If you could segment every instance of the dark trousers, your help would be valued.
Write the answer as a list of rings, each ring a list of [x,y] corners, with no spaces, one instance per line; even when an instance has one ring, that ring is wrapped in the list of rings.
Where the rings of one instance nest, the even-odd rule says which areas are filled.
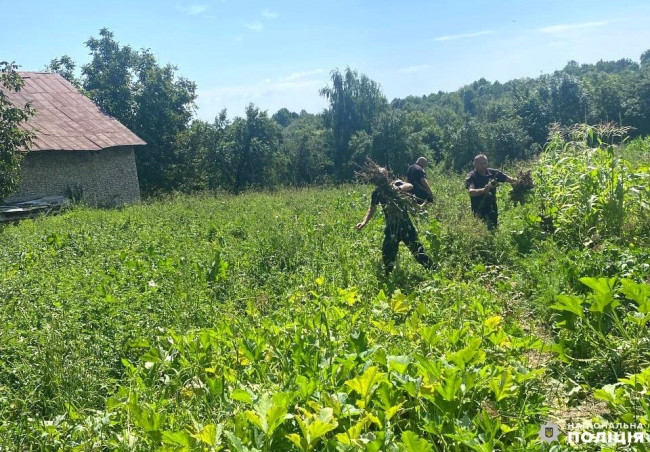
[[[434,262],[426,253],[424,246],[419,242],[417,232],[413,225],[410,221],[393,228],[386,227],[382,249],[383,260],[387,274],[391,272],[394,268],[398,253],[399,245],[400,241],[404,243],[409,249],[418,263],[429,269],[434,267]]]
[[[474,211],[474,214],[479,218],[486,223],[488,230],[493,231],[497,228],[498,224],[498,210],[496,205],[492,205],[487,208],[485,208]]]

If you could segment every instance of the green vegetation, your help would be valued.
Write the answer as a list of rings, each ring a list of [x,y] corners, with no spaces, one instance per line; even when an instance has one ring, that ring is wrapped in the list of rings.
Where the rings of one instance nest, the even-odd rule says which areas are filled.
[[[22,159],[21,151],[27,148],[31,142],[32,132],[19,128],[33,113],[32,109],[25,105],[16,106],[9,102],[3,91],[19,92],[25,83],[16,71],[16,64],[0,61],[0,201],[6,196],[14,191],[20,177],[20,163]]]
[[[383,220],[376,218],[362,235],[353,228],[368,206],[371,187],[354,185],[259,193],[179,195],[116,211],[75,207],[59,216],[26,221],[0,230],[0,448],[15,450],[434,451],[550,450],[538,437],[539,426],[549,420],[564,422],[592,419],[649,425],[650,353],[647,330],[650,319],[650,260],[648,139],[621,146],[604,129],[583,129],[582,136],[558,130],[538,160],[527,163],[536,181],[535,193],[522,205],[509,201],[509,187],[500,187],[501,225],[494,235],[472,217],[461,177],[432,167],[428,176],[438,200],[415,222],[428,252],[440,262],[440,271],[428,272],[403,250],[396,271],[385,279],[380,254]],[[552,450],[570,450],[563,442]]]
[[[137,51],[118,42],[109,30],[103,29],[86,43],[92,60],[81,65],[78,77],[75,62],[65,55],[52,60],[46,69],[60,74],[82,90],[95,102],[149,143],[135,150],[141,187],[145,196],[177,192],[189,193],[218,189],[235,193],[250,189],[352,182],[355,171],[368,157],[400,174],[418,157],[423,156],[451,171],[468,171],[475,154],[485,153],[493,165],[524,160],[540,154],[554,123],[567,128],[581,122],[592,125],[611,123],[631,128],[631,138],[650,135],[650,67],[646,50],[638,62],[627,59],[579,65],[575,60],[552,74],[500,82],[481,79],[454,92],[441,92],[387,101],[379,83],[351,68],[332,70],[328,84],[318,91],[328,101],[328,108],[317,114],[289,112],[285,107],[271,114],[250,103],[243,117],[229,118],[225,109],[211,122],[193,118],[196,84],[178,75],[173,65],[160,66],[149,49]]]

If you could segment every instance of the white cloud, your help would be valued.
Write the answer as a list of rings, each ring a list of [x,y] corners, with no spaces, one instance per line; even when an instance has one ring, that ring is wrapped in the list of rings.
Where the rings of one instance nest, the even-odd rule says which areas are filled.
[[[284,82],[288,82],[295,81],[301,79],[303,79],[312,75],[314,75],[322,73],[324,71],[321,69],[318,69],[311,71],[295,72],[287,76],[283,76],[278,79],[279,81]]]
[[[199,108],[198,117],[211,122],[221,109],[227,108],[229,117],[242,116],[247,105],[253,103],[262,110],[268,110],[271,115],[281,108],[285,107],[292,111],[299,112],[304,109],[315,114],[327,106],[326,100],[318,94],[319,89],[327,85],[327,76],[322,69],[310,71],[296,72],[291,74],[246,85],[224,86],[219,86],[204,90],[198,90],[197,104]]]
[[[279,17],[278,13],[270,11],[271,10],[265,9],[265,10],[261,12],[262,16],[268,19],[275,19]]]
[[[263,24],[262,23],[258,21],[253,21],[255,22],[245,24],[246,28],[248,28],[248,29],[256,32],[260,32],[263,28]]]
[[[414,65],[399,69],[399,72],[409,74],[407,73],[412,73],[421,72],[427,70],[430,66],[427,64],[423,65]]]
[[[177,6],[177,9],[183,12],[188,15],[197,15],[201,14],[205,12],[210,8],[209,5],[201,4],[193,4],[195,5],[183,6]]]
[[[549,34],[575,30],[595,27],[607,25],[608,22],[602,21],[598,22],[593,22],[574,24],[560,24],[541,28],[537,31]]]
[[[484,35],[492,34],[492,31],[482,31],[478,32],[465,34],[447,35],[434,38],[434,41],[447,41],[463,39],[476,37]]]

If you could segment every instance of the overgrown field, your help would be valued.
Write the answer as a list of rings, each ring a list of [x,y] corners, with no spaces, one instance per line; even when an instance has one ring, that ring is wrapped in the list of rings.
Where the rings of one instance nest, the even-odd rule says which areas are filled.
[[[161,200],[119,210],[99,210],[77,207],[58,216],[27,221],[0,230],[0,450],[45,450],[412,451],[573,450],[564,437],[550,446],[540,441],[540,426],[550,420],[560,425],[606,421],[647,425],[650,434],[650,246],[650,197],[649,142],[638,141],[627,147],[592,148],[560,133],[537,162],[528,163],[539,186],[526,205],[514,206],[508,199],[509,186],[499,188],[500,228],[494,235],[472,217],[461,176],[428,171],[436,201],[416,222],[422,242],[440,264],[436,272],[422,269],[402,245],[398,269],[386,279],[381,264],[382,214],[361,232],[354,229],[369,206],[371,187],[361,186],[245,194],[236,197],[219,194]],[[635,450],[648,450],[648,444],[634,444]]]

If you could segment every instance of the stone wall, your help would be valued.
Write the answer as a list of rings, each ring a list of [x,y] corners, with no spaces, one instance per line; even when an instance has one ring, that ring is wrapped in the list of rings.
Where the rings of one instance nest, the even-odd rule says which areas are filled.
[[[140,202],[140,194],[133,146],[108,148],[100,151],[38,151],[27,153],[21,165],[21,181],[16,192],[9,197],[6,202],[23,201],[40,197],[56,195],[68,195],[80,186],[82,195],[81,201],[90,205],[113,206]]]

